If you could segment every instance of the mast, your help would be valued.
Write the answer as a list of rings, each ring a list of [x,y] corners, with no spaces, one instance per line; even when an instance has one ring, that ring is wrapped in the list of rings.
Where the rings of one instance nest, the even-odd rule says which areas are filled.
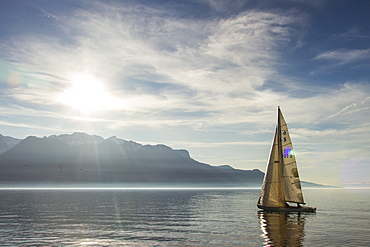
[[[283,155],[282,147],[282,143],[281,122],[281,118],[282,114],[280,108],[280,106],[278,106],[278,121],[277,125],[278,133],[278,144],[279,156],[281,172],[281,177],[283,177],[283,173],[284,165],[283,160],[284,162]]]

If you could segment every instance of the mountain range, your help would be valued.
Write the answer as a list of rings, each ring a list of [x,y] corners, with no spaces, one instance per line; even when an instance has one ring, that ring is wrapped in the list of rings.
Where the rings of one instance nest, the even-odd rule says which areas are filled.
[[[23,140],[0,135],[0,181],[2,185],[21,183],[26,184],[99,184],[130,185],[177,186],[189,186],[193,187],[200,186],[260,186],[263,179],[264,173],[257,169],[251,170],[239,170],[227,165],[221,166],[213,166],[193,160],[187,150],[175,150],[170,147],[161,144],[157,145],[143,145],[137,142],[120,139],[114,136],[106,139],[96,135],[89,135],[85,133],[74,133],[70,134],[54,135],[41,138],[30,136]]]

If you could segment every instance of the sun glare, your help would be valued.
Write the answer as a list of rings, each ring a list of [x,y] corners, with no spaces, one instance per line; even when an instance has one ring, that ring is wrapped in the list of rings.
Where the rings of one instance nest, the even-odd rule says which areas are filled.
[[[103,83],[99,81],[91,75],[86,74],[82,74],[77,76],[71,80],[72,87],[66,90],[60,95],[59,100],[63,103],[81,111],[85,115],[89,115],[95,112],[99,111],[110,110],[118,108],[119,100],[108,93],[105,88]]]

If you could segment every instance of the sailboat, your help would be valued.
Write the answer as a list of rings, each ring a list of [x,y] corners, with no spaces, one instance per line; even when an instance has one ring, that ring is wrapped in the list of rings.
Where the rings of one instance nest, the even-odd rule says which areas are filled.
[[[298,212],[315,212],[316,208],[304,206],[304,200],[295,157],[293,150],[292,142],[289,134],[287,125],[280,109],[278,106],[278,120],[270,153],[270,155],[265,174],[257,207],[266,211],[284,211],[289,212],[293,211]]]

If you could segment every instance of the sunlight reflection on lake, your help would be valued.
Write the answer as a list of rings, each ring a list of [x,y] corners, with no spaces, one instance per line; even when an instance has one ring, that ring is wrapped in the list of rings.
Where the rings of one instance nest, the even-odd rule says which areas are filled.
[[[305,218],[305,214],[299,213],[273,212],[266,212],[260,211],[259,216],[261,227],[265,241],[265,246],[303,246]]]

